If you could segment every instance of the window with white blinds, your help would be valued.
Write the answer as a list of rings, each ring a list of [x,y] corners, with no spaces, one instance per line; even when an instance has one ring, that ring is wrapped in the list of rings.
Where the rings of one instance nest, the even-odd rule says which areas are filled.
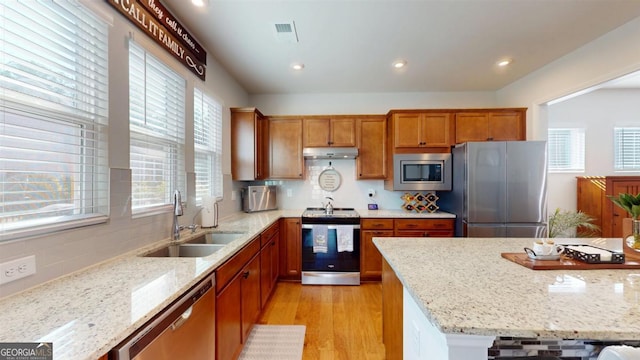
[[[201,206],[204,196],[210,196],[221,201],[223,195],[222,170],[222,106],[212,98],[203,93],[200,89],[194,88],[194,137],[195,159],[196,193],[196,203]]]
[[[108,171],[106,129],[108,116],[107,24],[75,1],[0,1],[0,119],[0,240],[14,239],[106,221],[108,213]]]
[[[178,190],[185,194],[184,146],[185,140],[185,103],[186,81],[181,76],[133,41],[129,41],[130,153],[130,164],[132,172],[132,212],[136,214],[156,210],[173,202],[173,191]]]
[[[585,130],[582,128],[550,128],[548,131],[548,168],[549,172],[585,172]]]
[[[640,171],[640,127],[616,127],[614,130],[614,171]]]

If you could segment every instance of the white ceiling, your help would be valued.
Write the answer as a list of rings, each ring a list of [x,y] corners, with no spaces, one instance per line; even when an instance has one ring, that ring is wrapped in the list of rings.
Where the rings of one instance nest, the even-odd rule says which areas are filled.
[[[251,94],[300,93],[494,91],[532,72],[640,15],[640,0],[227,0],[209,0],[206,9],[195,8],[188,0],[161,0],[207,50]],[[274,23],[295,22],[299,43],[279,42],[275,36]],[[395,70],[391,65],[395,59],[405,59],[408,64],[405,69]],[[495,63],[502,58],[513,58],[513,64],[506,68],[498,68]],[[289,66],[296,62],[305,63],[303,71],[294,71]]]

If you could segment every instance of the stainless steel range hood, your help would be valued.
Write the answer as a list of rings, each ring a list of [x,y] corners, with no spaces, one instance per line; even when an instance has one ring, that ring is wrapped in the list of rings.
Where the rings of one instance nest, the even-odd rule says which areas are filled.
[[[335,159],[333,160],[342,159],[355,159],[358,155],[358,149],[354,147],[325,147],[321,148],[303,148],[303,155],[305,159]]]

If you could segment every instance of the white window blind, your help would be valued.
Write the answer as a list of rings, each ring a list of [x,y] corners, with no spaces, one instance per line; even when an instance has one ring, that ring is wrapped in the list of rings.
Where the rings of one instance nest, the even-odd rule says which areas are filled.
[[[173,190],[181,190],[184,195],[185,184],[184,161],[184,133],[186,80],[133,41],[129,41],[130,153],[130,164],[132,172],[132,211],[136,214],[154,210],[172,203]]]
[[[194,90],[194,136],[195,158],[196,192],[196,203],[200,205],[205,196],[212,196],[218,200],[222,199],[223,192],[222,175],[222,107],[219,103],[196,88]]]
[[[614,170],[619,171],[640,171],[640,127],[628,127],[618,128],[617,126],[614,130]]]
[[[18,238],[105,221],[108,214],[108,171],[106,134],[108,94],[107,57],[108,29],[105,23],[78,3],[70,1],[0,1],[0,8],[0,133],[0,240]]]
[[[585,132],[583,128],[550,128],[548,131],[548,156],[549,172],[585,172]]]

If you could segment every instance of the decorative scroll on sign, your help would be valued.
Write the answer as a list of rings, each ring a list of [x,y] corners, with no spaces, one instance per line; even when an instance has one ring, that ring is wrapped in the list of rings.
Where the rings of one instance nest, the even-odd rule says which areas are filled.
[[[166,8],[160,4],[158,0],[105,0],[112,6],[121,13],[192,72],[204,81],[206,69],[206,52],[193,38]]]

